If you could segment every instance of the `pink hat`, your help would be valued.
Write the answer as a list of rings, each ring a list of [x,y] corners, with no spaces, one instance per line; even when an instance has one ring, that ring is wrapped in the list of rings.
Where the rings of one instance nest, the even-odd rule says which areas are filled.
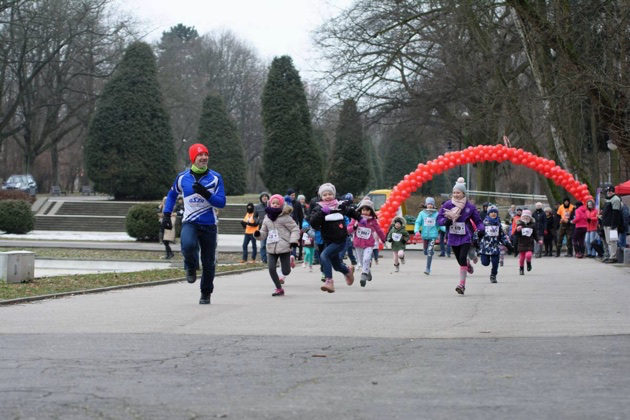
[[[521,217],[527,217],[531,218],[532,216],[532,214],[530,210],[526,209],[522,211]]]
[[[281,206],[285,206],[284,205],[285,202],[283,197],[279,194],[273,194],[268,201],[269,205],[270,205],[271,202],[276,199],[280,201]]]

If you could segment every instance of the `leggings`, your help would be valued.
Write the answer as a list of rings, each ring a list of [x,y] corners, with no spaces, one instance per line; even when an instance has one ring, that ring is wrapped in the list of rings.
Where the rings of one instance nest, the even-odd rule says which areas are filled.
[[[370,272],[371,261],[373,256],[373,252],[371,247],[366,248],[354,247],[357,254],[358,261],[361,261],[361,272],[366,274]]]
[[[532,251],[522,251],[518,253],[519,259],[519,267],[523,268],[525,260],[527,260],[527,262],[531,262],[532,258]]]
[[[279,254],[274,254],[268,253],[267,256],[269,273],[276,288],[281,289],[282,287],[280,283],[276,268],[277,261],[280,260],[281,270],[283,275],[285,276],[289,275],[291,271],[290,262],[290,258],[291,252]]]
[[[308,266],[312,266],[313,265],[314,251],[314,247],[310,246],[306,246],[302,249],[304,249],[304,261]]]
[[[576,227],[574,231],[573,239],[574,243],[574,246],[576,254],[580,254],[585,255],[585,239],[587,231],[587,228],[583,227]]]
[[[458,263],[461,267],[466,267],[468,264],[467,258],[468,254],[471,244],[469,243],[465,243],[457,246],[452,246],[453,253],[454,253]]]

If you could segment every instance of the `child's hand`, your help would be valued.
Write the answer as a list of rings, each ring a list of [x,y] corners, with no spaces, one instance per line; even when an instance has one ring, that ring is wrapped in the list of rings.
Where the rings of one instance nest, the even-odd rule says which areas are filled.
[[[519,231],[519,233],[522,229],[522,225],[521,227],[520,225],[516,227],[516,231]]]
[[[363,216],[359,222],[359,225],[364,227],[367,226],[367,218],[366,220]]]

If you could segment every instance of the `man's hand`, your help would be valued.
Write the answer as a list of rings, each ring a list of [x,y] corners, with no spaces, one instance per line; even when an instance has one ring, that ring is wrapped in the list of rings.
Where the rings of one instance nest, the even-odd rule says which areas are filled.
[[[173,228],[171,220],[171,213],[163,213],[162,221],[161,226],[164,230],[170,230]]]
[[[205,187],[198,182],[193,183],[193,189],[195,193],[199,194],[207,200],[209,200],[212,195]]]

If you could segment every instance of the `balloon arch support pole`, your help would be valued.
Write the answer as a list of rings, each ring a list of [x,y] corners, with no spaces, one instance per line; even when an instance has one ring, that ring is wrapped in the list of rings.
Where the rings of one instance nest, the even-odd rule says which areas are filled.
[[[461,165],[492,161],[501,163],[506,161],[529,168],[551,180],[557,185],[562,187],[578,200],[585,202],[594,198],[590,193],[587,185],[579,182],[568,172],[551,160],[535,155],[520,148],[514,148],[499,144],[497,145],[484,145],[472,146],[460,151],[449,152],[425,163],[420,163],[415,170],[406,175],[393,189],[387,200],[381,207],[379,213],[379,224],[383,230],[387,230],[401,203],[408,199],[410,195],[435,176]]]

